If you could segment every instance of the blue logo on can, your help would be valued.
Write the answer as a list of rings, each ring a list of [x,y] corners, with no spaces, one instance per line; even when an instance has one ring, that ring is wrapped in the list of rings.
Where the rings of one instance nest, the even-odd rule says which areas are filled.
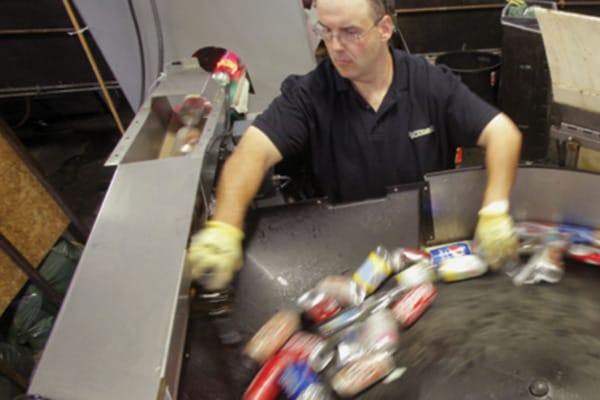
[[[430,250],[430,254],[433,265],[438,264],[445,260],[453,258],[471,254],[471,247],[469,243],[465,242],[458,242],[450,245],[437,248]]]
[[[317,376],[306,362],[295,362],[287,366],[279,378],[279,384],[286,395],[288,399],[296,399],[311,385],[319,381],[318,380]]]

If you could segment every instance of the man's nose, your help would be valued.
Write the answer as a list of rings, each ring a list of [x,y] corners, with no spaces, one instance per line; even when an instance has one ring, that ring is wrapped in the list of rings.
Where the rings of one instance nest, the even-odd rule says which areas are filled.
[[[339,50],[343,49],[344,45],[339,36],[339,34],[333,34],[331,40],[330,39],[332,49],[335,50]]]

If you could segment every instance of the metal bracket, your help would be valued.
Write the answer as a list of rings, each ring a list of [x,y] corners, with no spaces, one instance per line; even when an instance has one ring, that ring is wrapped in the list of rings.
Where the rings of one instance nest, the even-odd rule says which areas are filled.
[[[562,122],[559,127],[553,126],[550,127],[550,136],[556,139],[559,150],[560,163],[570,168],[576,168],[579,152],[581,146],[595,150],[600,152],[600,132],[595,130],[568,123]]]

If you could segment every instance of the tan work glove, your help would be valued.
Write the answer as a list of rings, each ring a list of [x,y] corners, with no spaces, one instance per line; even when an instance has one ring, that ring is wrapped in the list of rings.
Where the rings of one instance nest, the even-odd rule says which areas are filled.
[[[225,288],[232,279],[235,272],[239,270],[242,264],[242,248],[241,243],[244,237],[244,233],[238,228],[229,224],[217,221],[209,221],[202,230],[192,237],[191,241],[187,254],[187,261],[190,265],[193,279],[200,279],[204,288],[211,291]]]
[[[512,217],[508,214],[509,206],[508,200],[502,200],[500,201],[495,201],[484,207],[479,212],[479,219],[475,234],[475,243],[476,251],[481,254],[492,270],[498,269],[505,262],[511,260],[516,260],[518,256],[518,239],[514,227]]]

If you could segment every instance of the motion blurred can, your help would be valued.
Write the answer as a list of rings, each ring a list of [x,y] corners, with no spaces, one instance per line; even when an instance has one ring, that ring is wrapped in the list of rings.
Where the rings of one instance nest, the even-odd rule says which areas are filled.
[[[472,249],[470,241],[461,241],[438,246],[430,247],[426,248],[430,255],[432,264],[437,265],[441,263],[442,261],[456,257],[472,254]]]
[[[430,254],[425,251],[407,248],[403,248],[403,257],[405,261],[405,264],[409,266],[423,260],[430,259]]]
[[[387,353],[381,352],[379,353],[373,353],[362,358],[344,367],[337,372],[332,379],[331,383],[334,390],[339,396],[344,398],[354,396],[366,389],[385,377],[394,369],[395,365],[392,356]]]
[[[398,285],[406,289],[408,289],[423,283],[434,282],[437,278],[434,266],[429,259],[424,259],[407,268],[395,276]]]
[[[370,253],[358,269],[353,275],[352,279],[360,286],[364,289],[367,294],[373,293],[381,284],[381,283],[391,275],[392,269],[389,263],[389,252],[382,246],[378,246],[375,250]]]
[[[305,293],[298,299],[297,304],[311,320],[317,323],[330,318],[339,312],[341,308],[335,298],[317,289],[312,289]]]
[[[556,224],[546,223],[527,221],[522,221],[514,223],[515,230],[519,239],[523,240],[532,239],[542,238],[550,234],[557,232]]]
[[[481,276],[487,272],[488,268],[485,262],[478,255],[467,255],[448,259],[441,262],[437,270],[438,276],[445,282],[454,282]]]
[[[600,249],[591,246],[574,244],[569,247],[567,251],[567,255],[572,259],[583,262],[589,264],[596,265],[600,265]]]
[[[554,234],[546,238],[542,250],[530,257],[527,263],[521,268],[517,272],[513,277],[513,282],[516,285],[529,284],[535,284],[541,282],[556,283],[560,281],[564,274],[564,263],[562,259],[568,247],[568,236],[564,234]]]
[[[391,311],[395,318],[406,328],[413,324],[425,311],[433,302],[437,296],[438,291],[433,284],[426,282],[412,288],[391,307]]]
[[[331,296],[343,307],[352,306],[356,306],[362,303],[366,296],[365,290],[349,277],[345,276],[336,276],[332,275],[326,277],[319,282],[316,287],[318,290]]]
[[[270,357],[278,351],[283,345],[294,333],[300,329],[300,319],[297,313],[289,310],[285,310],[277,313],[270,318],[257,332],[250,340],[244,348],[243,353],[261,365]]]
[[[285,344],[280,351],[293,355],[295,360],[308,362],[311,368],[315,371],[319,372],[324,369],[333,357],[333,352],[324,352],[327,343],[322,337],[306,332],[301,331],[294,334]]]
[[[317,375],[312,370],[309,365],[303,362],[296,362],[289,365],[283,372],[279,379],[279,384],[288,399],[293,400],[326,400],[330,398],[324,386],[320,383]]]
[[[393,314],[389,309],[385,308],[369,316],[364,322],[362,330],[361,341],[368,352],[387,352],[391,354],[396,351],[400,338],[396,321]]]
[[[279,378],[279,384],[288,399],[293,400],[298,399],[301,393],[305,391],[309,386],[318,382],[318,378],[317,376],[306,362],[294,362],[287,366]]]

